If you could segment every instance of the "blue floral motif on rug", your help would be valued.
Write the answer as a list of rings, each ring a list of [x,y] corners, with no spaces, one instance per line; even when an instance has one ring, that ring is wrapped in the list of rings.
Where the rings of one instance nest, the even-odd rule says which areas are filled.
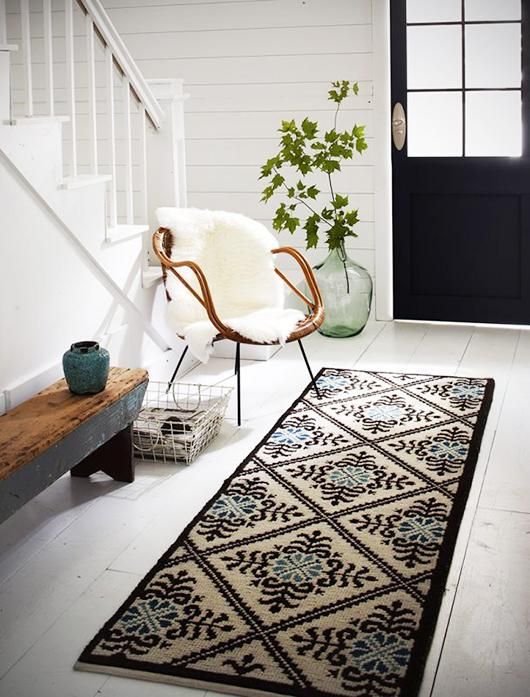
[[[418,691],[476,461],[493,391],[493,380],[484,379],[323,369],[318,375],[319,397],[310,385],[184,531],[82,653],[76,668],[244,695],[284,695],[322,697],[413,697]]]

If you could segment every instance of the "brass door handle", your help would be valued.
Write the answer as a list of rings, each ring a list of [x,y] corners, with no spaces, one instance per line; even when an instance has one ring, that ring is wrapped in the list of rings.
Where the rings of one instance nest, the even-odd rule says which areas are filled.
[[[399,151],[403,149],[406,139],[406,117],[404,109],[401,103],[397,102],[394,106],[392,113],[392,135],[395,148]]]

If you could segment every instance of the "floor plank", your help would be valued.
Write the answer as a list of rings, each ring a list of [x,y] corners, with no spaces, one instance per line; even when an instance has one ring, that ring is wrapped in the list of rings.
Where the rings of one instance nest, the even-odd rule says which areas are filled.
[[[523,332],[521,336],[506,393],[504,406],[500,415],[487,473],[485,479],[480,502],[480,507],[530,513],[530,460],[528,456],[528,443],[522,435],[528,433],[530,409],[530,332]]]
[[[386,324],[376,339],[359,358],[354,365],[357,369],[387,371],[407,371],[412,357],[428,331],[428,325],[413,323],[406,323],[395,322]]]
[[[530,678],[530,649],[528,580],[530,576],[530,515],[497,511],[480,510],[475,520],[454,609],[438,671],[433,697],[500,697],[522,697],[529,694]]]
[[[431,324],[410,358],[409,364],[415,372],[448,375],[454,374],[461,362],[470,342],[474,332],[473,327],[463,326],[443,325]]]

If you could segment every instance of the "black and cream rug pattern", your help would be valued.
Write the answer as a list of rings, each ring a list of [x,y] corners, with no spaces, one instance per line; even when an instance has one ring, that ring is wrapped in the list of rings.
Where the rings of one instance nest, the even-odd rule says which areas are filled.
[[[484,379],[323,369],[318,375],[319,398],[310,385],[185,530],[83,652],[75,668],[216,690],[239,695],[270,695],[380,697],[412,697],[418,691],[460,523],[470,487],[493,390],[493,380]]]

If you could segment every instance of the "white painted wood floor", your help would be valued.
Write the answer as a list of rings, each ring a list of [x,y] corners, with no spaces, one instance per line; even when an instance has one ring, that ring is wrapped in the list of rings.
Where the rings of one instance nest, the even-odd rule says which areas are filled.
[[[72,666],[84,646],[226,478],[306,385],[309,379],[296,345],[289,345],[267,363],[245,362],[242,369],[244,426],[237,430],[234,420],[235,398],[220,436],[191,468],[148,464],[137,467],[137,481],[131,485],[120,485],[101,475],[86,481],[63,477],[0,526],[0,697],[202,697],[207,692],[72,671]],[[372,322],[359,337],[335,341],[315,334],[305,342],[314,369],[327,366],[495,377],[496,388],[472,488],[422,688],[421,697],[528,697],[530,693],[530,429],[530,331],[419,324]],[[193,382],[231,380],[232,362],[217,358],[188,372],[183,379]],[[177,358],[171,354],[150,369],[152,379],[164,379],[170,374]]]

